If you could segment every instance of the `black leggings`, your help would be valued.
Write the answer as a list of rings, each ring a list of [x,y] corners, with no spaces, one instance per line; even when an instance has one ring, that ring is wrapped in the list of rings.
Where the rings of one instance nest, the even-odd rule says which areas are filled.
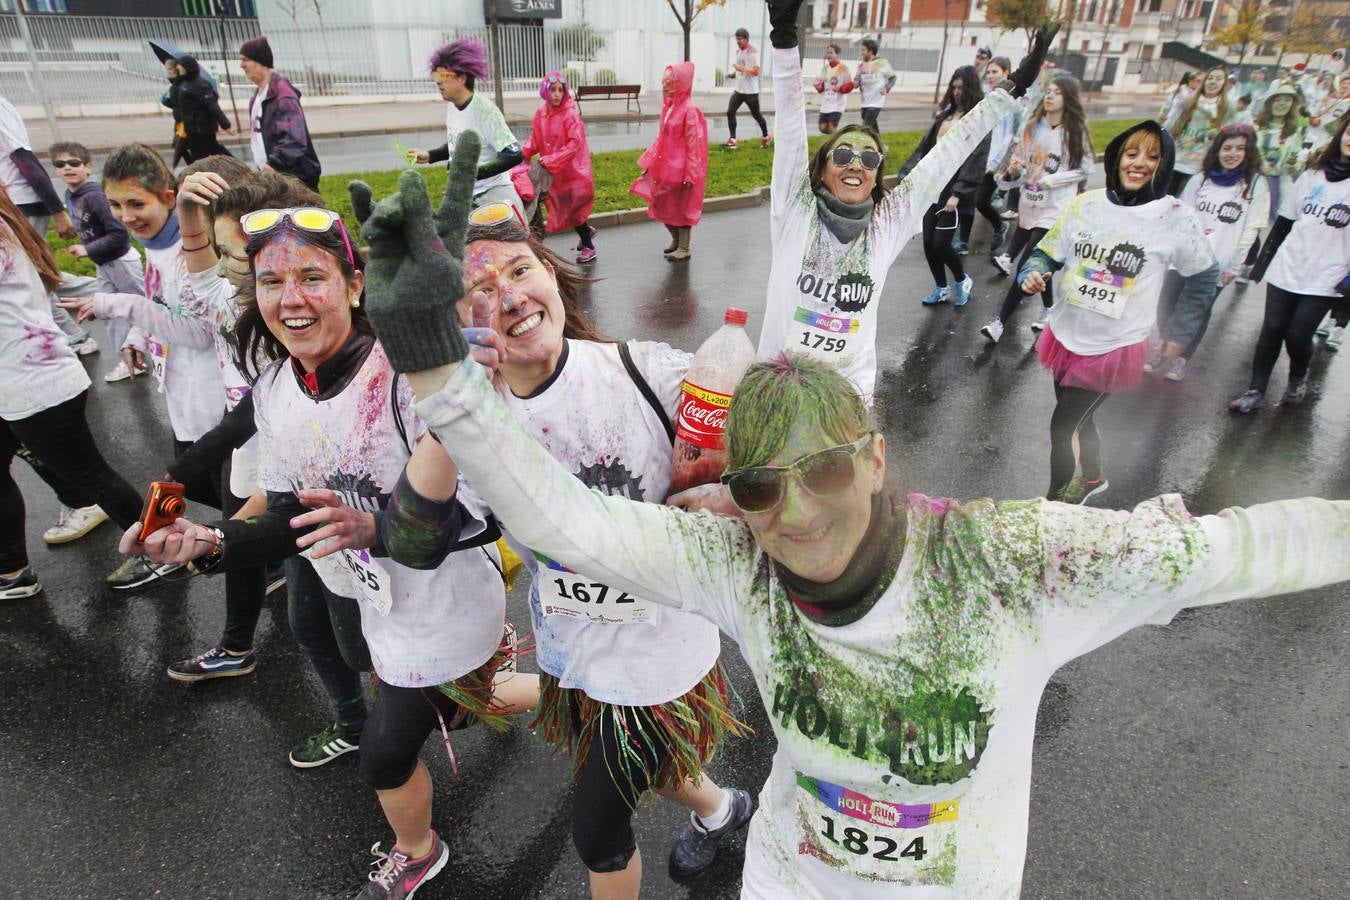
[[[88,390],[75,397],[23,419],[0,421],[0,574],[16,571],[27,566],[24,500],[10,470],[12,460],[21,447],[26,448],[25,458],[35,461],[40,468],[39,474],[55,491],[63,504],[83,506],[98,504],[123,531],[139,519],[142,501],[136,490],[104,460],[84,418]]]
[[[1094,479],[1101,474],[1100,438],[1092,418],[1108,394],[1055,384],[1057,404],[1051,418],[1051,481],[1047,499],[1055,500],[1061,489],[1072,480],[1077,465],[1072,444],[1074,433],[1078,434],[1082,470],[1085,477]]]
[[[359,741],[366,721],[366,709],[359,673],[371,670],[370,654],[361,627],[358,601],[328,592],[310,561],[298,555],[285,560],[288,597],[288,616],[293,635],[318,676],[333,710],[340,735],[354,742]]]
[[[727,116],[730,139],[736,139],[737,119],[737,111],[742,104],[747,106],[752,117],[759,126],[763,135],[768,136],[767,123],[760,110],[760,99],[758,94],[745,94],[733,91],[727,110]]]
[[[642,726],[641,708],[613,707],[605,710],[600,721],[598,734],[591,744],[585,761],[578,775],[572,815],[572,838],[580,858],[590,871],[604,873],[624,870],[636,849],[636,840],[630,823],[641,795],[651,786],[644,772],[657,772],[669,753],[663,738]],[[622,736],[626,746],[642,755],[644,766],[636,766],[625,760],[613,714],[616,709],[622,712],[628,733]]]
[[[1332,320],[1336,326],[1343,328],[1350,326],[1350,299],[1344,298],[1334,301],[1330,312]]]
[[[1337,298],[1298,294],[1267,284],[1265,315],[1253,358],[1250,389],[1265,393],[1282,345],[1289,352],[1290,362],[1289,376],[1291,381],[1305,377],[1313,352],[1313,343],[1316,330]]]
[[[957,283],[965,279],[965,272],[961,258],[952,247],[952,239],[955,230],[951,227],[957,218],[957,212],[946,210],[944,206],[933,204],[925,214],[922,220],[924,254],[936,285],[942,287],[947,285],[945,269],[951,269]],[[947,227],[938,228],[939,224]]]
[[[592,238],[592,228],[588,222],[576,227],[575,231],[579,238],[579,249],[594,249]]]
[[[1018,253],[1020,247],[1021,255],[1017,260],[1012,275],[1010,284],[998,316],[1000,322],[1007,323],[1025,296],[1017,280],[1017,275],[1034,252],[1048,230],[1044,228],[1036,228],[1026,229],[1018,227],[1014,233],[1009,251],[1010,255]],[[1050,284],[1051,278],[1047,272],[1045,289],[1041,294],[1042,307],[1049,308],[1053,305],[1053,294]]]
[[[992,201],[997,189],[992,173],[986,172],[977,191],[975,198],[975,209],[988,220],[992,228],[998,230],[1003,224],[1003,220],[999,211],[993,207]],[[969,242],[974,220],[974,212],[962,212],[959,216],[960,220],[959,237],[964,242]]]
[[[438,728],[438,710],[448,729],[465,723],[455,723],[461,709],[455,701],[435,687],[417,688],[399,687],[383,681],[378,686],[372,709],[360,742],[359,776],[366,785],[376,790],[392,790],[404,786],[413,775],[421,748],[432,731]]]

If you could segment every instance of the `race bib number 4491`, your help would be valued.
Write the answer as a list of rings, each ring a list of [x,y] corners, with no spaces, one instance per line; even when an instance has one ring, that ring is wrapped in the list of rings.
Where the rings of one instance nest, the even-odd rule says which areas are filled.
[[[1069,304],[1118,320],[1123,315],[1135,278],[1115,273],[1106,268],[1094,267],[1081,262],[1077,267],[1070,271],[1063,295]]]
[[[909,885],[931,884],[948,886],[955,880],[956,836],[959,802],[954,800],[925,804],[900,804],[875,799],[847,788],[797,772],[798,799],[799,853],[816,857],[824,863],[862,880]]]

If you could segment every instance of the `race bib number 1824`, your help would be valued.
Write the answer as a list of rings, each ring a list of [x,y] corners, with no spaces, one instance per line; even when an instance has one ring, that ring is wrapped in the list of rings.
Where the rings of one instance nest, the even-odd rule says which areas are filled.
[[[798,773],[799,853],[812,856],[861,880],[908,885],[950,885],[955,879],[956,831],[959,806],[957,799],[927,804],[901,804],[877,800],[850,789]]]

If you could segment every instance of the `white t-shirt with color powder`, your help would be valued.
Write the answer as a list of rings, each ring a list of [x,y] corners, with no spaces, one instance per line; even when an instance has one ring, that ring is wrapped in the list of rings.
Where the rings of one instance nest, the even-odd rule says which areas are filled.
[[[28,183],[10,157],[18,149],[32,149],[29,136],[21,115],[7,99],[0,97],[0,183],[17,206],[37,202],[41,199]]]
[[[1135,206],[1114,205],[1101,188],[1073,197],[1037,247],[1062,266],[1054,279],[1054,302],[1050,321],[1055,338],[1072,352],[1085,356],[1099,355],[1143,341],[1153,327],[1163,279],[1170,266],[1185,276],[1197,274],[1215,264],[1214,254],[1194,210],[1171,196]]]
[[[4,234],[0,236],[0,419],[11,421],[24,419],[74,398],[89,388],[91,380],[53,319],[47,292],[36,269],[23,252],[12,235]]]
[[[1269,265],[1266,276],[1269,283],[1295,293],[1326,297],[1339,297],[1337,287],[1350,269],[1350,212],[1350,178],[1331,183],[1320,169],[1303,173],[1281,199],[1280,216],[1293,220],[1294,224]]]
[[[271,81],[258,90],[252,102],[250,112],[250,149],[255,166],[260,169],[268,162],[261,122],[263,103],[267,98]]]
[[[613,589],[584,572],[580,575],[542,554],[519,548],[532,576],[531,607],[539,668],[558,678],[562,687],[579,689],[596,700],[623,706],[654,706],[674,700],[695,687],[716,663],[721,649],[716,626],[695,615],[659,606],[637,595]],[[570,340],[564,365],[547,386],[529,398],[519,398],[500,388],[509,409],[549,452],[593,491],[662,504],[669,490],[673,446],[661,420],[625,369],[615,344]],[[629,342],[632,359],[673,421],[690,355],[661,343]]]
[[[1191,178],[1181,192],[1180,199],[1195,210],[1222,270],[1226,272],[1237,272],[1261,229],[1269,222],[1270,192],[1267,178],[1259,175],[1249,189],[1245,181],[1240,179],[1232,185],[1219,185],[1202,174]]]
[[[760,75],[749,75],[736,70],[734,81],[734,92],[750,95],[758,94],[760,90]],[[735,65],[748,68],[759,68],[758,51],[752,46],[748,46],[743,50],[738,48],[735,60]]]
[[[322,487],[336,491],[348,506],[372,513],[384,507],[411,454],[410,446],[427,430],[412,410],[412,395],[404,378],[394,384],[395,375],[378,343],[342,393],[329,399],[314,401],[299,386],[289,358],[276,362],[261,375],[253,390],[258,437],[258,486],[281,493]],[[374,669],[381,679],[400,687],[429,687],[454,680],[476,669],[493,656],[503,638],[504,587],[489,546],[455,551],[435,570],[415,570],[363,551],[344,551],[311,562],[330,592],[357,599]],[[489,513],[462,479],[456,497],[476,518],[464,539],[484,530]]]
[[[496,158],[500,151],[519,142],[510,130],[500,110],[480,93],[475,92],[467,105],[462,110],[452,102],[446,103],[446,128],[449,154],[452,158],[459,133],[466,130],[474,131],[479,135],[481,142],[478,163],[480,167]],[[475,183],[474,192],[475,196],[495,187],[511,185],[510,173],[506,171],[479,180]]]

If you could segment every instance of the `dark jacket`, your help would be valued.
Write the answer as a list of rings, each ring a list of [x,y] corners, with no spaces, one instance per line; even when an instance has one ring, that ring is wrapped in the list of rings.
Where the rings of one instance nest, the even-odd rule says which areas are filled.
[[[219,106],[217,93],[209,81],[201,76],[198,62],[192,56],[182,56],[176,61],[185,69],[185,74],[177,87],[177,99],[179,115],[188,135],[214,135],[217,129],[228,129],[233,126]]]
[[[990,149],[990,137],[986,135],[974,152],[964,161],[951,180],[944,188],[936,202],[939,206],[944,205],[951,196],[956,195],[960,201],[958,209],[964,213],[973,212],[975,197],[986,170]],[[938,142],[938,129],[946,117],[940,114],[912,154],[899,171],[897,178],[902,180]]]
[[[303,110],[300,101],[300,92],[285,78],[274,71],[268,83],[267,96],[263,101],[260,119],[261,131],[268,164],[278,172],[291,175],[317,191],[321,167],[308,132]],[[253,103],[250,99],[250,118]]]
[[[90,260],[97,265],[113,261],[125,254],[129,246],[129,236],[126,227],[112,215],[106,197],[97,184],[91,181],[87,181],[73,191],[67,191],[65,196],[66,208]]]

